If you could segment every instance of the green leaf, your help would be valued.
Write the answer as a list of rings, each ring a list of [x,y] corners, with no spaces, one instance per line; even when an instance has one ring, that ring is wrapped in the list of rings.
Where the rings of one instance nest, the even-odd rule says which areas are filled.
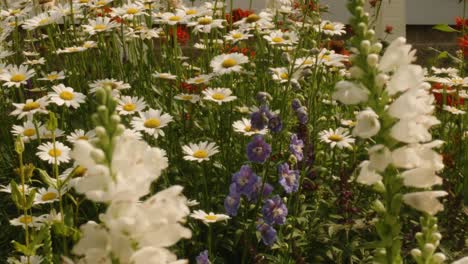
[[[455,32],[459,32],[459,31],[445,24],[438,24],[433,27],[433,29],[438,30],[444,32],[450,32],[448,33]]]
[[[55,183],[55,182],[48,174],[45,170],[39,169],[37,168],[36,170],[38,171],[40,176],[42,179],[48,186],[53,187],[57,189],[58,188]]]
[[[23,209],[23,198],[18,186],[15,181],[12,180],[10,183],[12,194],[11,196],[13,201],[15,204],[19,209]]]
[[[24,209],[30,209],[34,203],[34,199],[36,194],[36,190],[34,189],[32,189],[29,194],[27,198],[25,207],[27,207]]]

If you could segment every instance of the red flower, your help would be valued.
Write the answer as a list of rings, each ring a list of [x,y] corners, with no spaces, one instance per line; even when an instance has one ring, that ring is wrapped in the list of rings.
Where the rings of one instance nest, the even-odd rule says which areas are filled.
[[[293,5],[294,10],[295,9],[299,9],[299,8],[303,10],[304,11],[308,9],[312,11],[317,11],[318,9],[318,5],[315,5],[313,1],[311,1],[307,4],[302,4],[298,1],[295,1]]]
[[[224,49],[224,53],[237,53],[235,52],[241,53],[248,57],[253,58],[255,57],[255,51],[252,50],[248,48],[244,47],[245,48],[240,48],[237,46],[232,46],[227,45]]]
[[[246,17],[247,17],[251,14],[253,14],[253,11],[249,10],[244,10],[239,8],[237,9],[232,10],[232,14],[226,14],[226,19],[228,22],[229,23],[233,23],[241,20]],[[232,22],[231,20],[232,17]]]
[[[177,27],[177,33],[176,31],[177,36],[177,40],[181,45],[185,45],[190,38],[190,34],[188,33],[188,29],[184,26],[180,25],[178,26]],[[172,36],[173,36],[173,30],[171,27],[169,30],[169,35]]]
[[[393,26],[389,25],[386,25],[385,30],[385,31],[387,34],[391,34],[393,31]]]
[[[468,57],[468,35],[463,36],[465,37],[459,38],[458,39],[458,44],[459,48],[463,51],[465,57]]]
[[[437,104],[441,106],[446,105],[452,106],[463,105],[464,103],[464,99],[462,98],[458,98],[458,101],[456,97],[457,96],[452,93],[451,94],[452,88],[448,86],[444,86],[443,84],[439,83],[435,83],[433,84],[432,85],[432,90],[434,97],[436,100]],[[445,105],[444,103],[444,95],[443,90],[444,88],[446,92],[445,95]]]
[[[464,18],[456,16],[458,17],[455,18],[456,25],[455,26],[457,29],[461,29],[464,25],[464,27],[468,27],[468,19],[463,20],[463,19]]]

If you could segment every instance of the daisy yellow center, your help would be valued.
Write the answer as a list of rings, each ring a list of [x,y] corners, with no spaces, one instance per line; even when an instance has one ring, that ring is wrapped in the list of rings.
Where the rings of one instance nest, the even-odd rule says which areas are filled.
[[[149,118],[151,119],[147,119],[144,123],[144,126],[147,128],[156,128],[160,126],[161,122],[159,119],[155,118]]]
[[[310,65],[314,62],[312,60],[308,59],[307,59],[302,63],[305,65]]]
[[[95,3],[97,4],[95,5],[101,6],[106,4],[106,2],[104,1],[99,1]]]
[[[248,132],[252,131],[252,127],[250,125],[246,125],[244,128],[245,133],[246,132]]]
[[[68,101],[72,100],[74,98],[74,94],[72,92],[66,91],[64,91],[60,93],[59,96],[62,99]]]
[[[57,198],[57,194],[53,192],[49,192],[47,193],[43,195],[42,195],[41,199],[44,201],[49,201],[53,200]]]
[[[216,100],[222,100],[226,98],[226,96],[224,94],[220,93],[214,93],[211,97]]]
[[[215,215],[206,215],[205,218],[206,220],[213,221],[217,220],[217,216]]]
[[[87,3],[90,1],[88,0],[79,0],[80,3]]]
[[[132,103],[128,103],[124,105],[123,108],[124,110],[130,112],[130,111],[134,111],[136,109],[136,105]]]
[[[61,154],[61,151],[58,149],[53,148],[49,150],[48,153],[51,157],[57,157],[61,156],[62,152]]]
[[[194,152],[193,155],[196,158],[201,158],[199,159],[207,158],[208,156],[208,152],[205,150],[198,150]]]
[[[41,19],[38,23],[38,25],[44,25],[48,23],[49,22],[49,18],[43,18],[45,19]]]
[[[18,73],[20,74],[15,74],[11,76],[10,81],[15,82],[21,82],[25,80],[26,79],[26,75],[22,74]]]
[[[140,11],[136,8],[128,8],[126,11],[126,13],[132,15],[137,13]]]
[[[19,218],[18,221],[24,224],[29,224],[33,222],[33,218],[30,216],[23,216]]]
[[[75,52],[79,50],[78,48],[74,47],[71,47],[67,48],[67,51],[71,52]]]
[[[181,18],[178,16],[171,16],[170,18],[169,16],[169,21],[171,21],[175,22],[180,21]]]
[[[94,26],[94,30],[105,30],[106,29],[106,25],[104,24],[97,24]]]
[[[104,82],[103,85],[103,87],[107,87],[106,86],[111,88],[113,90],[117,88],[118,86],[116,83],[112,82]]]
[[[84,46],[82,47],[87,48],[92,48],[93,47],[93,43],[86,43],[82,45]]]
[[[202,83],[206,80],[203,78],[198,78],[193,81],[196,83]]]
[[[75,175],[76,177],[80,177],[84,175],[87,171],[87,169],[85,167],[79,166],[75,169]]]
[[[225,59],[222,63],[222,67],[226,68],[230,68],[237,65],[237,64],[236,60],[231,58],[229,58]]]
[[[207,17],[203,18],[201,18],[198,20],[198,24],[203,25],[208,25],[212,23],[212,19]]]
[[[57,74],[51,74],[47,76],[47,79],[51,81],[58,79],[59,75]]]
[[[463,84],[463,79],[453,79],[453,83],[457,85],[462,84]]]
[[[324,55],[323,57],[322,55],[322,60],[328,61],[332,60],[331,59],[329,55]]]
[[[31,128],[27,128],[29,129],[25,129],[23,132],[23,135],[29,137],[31,137],[35,135],[36,133],[35,129]]]
[[[29,111],[37,109],[40,107],[40,104],[36,102],[28,102],[30,103],[26,103],[23,107],[23,111]]]
[[[191,10],[187,10],[186,13],[188,15],[193,15],[198,13],[197,10],[193,9],[189,9]]]
[[[235,39],[239,39],[243,37],[243,34],[241,33],[235,33],[231,36]]]
[[[335,134],[333,134],[329,136],[328,139],[335,142],[338,142],[343,140],[343,137],[341,135]]]
[[[323,29],[326,30],[335,30],[334,25],[332,24],[327,24],[325,25],[324,25]]]
[[[83,140],[88,140],[89,138],[87,136],[83,135],[84,136],[80,136],[76,139]]]
[[[277,43],[285,42],[283,41],[285,40],[281,37],[273,37],[272,40],[272,42]]]
[[[261,19],[260,18],[258,15],[254,14],[251,14],[247,17],[246,22],[251,23],[253,23]]]
[[[288,79],[289,76],[288,73],[282,73],[278,76],[282,79]]]
[[[21,12],[21,10],[19,9],[14,9],[16,10],[12,10],[10,13],[11,15],[15,15]]]
[[[185,95],[181,97],[185,100],[190,100],[194,97],[190,95]]]

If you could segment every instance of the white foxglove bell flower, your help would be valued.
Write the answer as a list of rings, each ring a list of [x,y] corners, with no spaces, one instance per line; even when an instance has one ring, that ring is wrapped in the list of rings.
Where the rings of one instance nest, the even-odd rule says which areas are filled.
[[[444,191],[424,191],[422,192],[416,192],[410,193],[403,195],[403,199],[404,203],[410,206],[419,211],[425,212],[431,215],[434,215],[440,211],[442,211],[444,208],[443,204],[440,203],[437,198],[442,197],[447,195],[448,193]]]
[[[356,124],[353,130],[353,135],[356,136],[363,138],[369,138],[376,135],[379,131],[381,126],[380,127],[379,117],[372,109],[368,108],[358,113],[356,117]]]
[[[402,176],[404,181],[404,185],[410,187],[423,188],[427,188],[431,187],[435,185],[441,185],[442,183],[442,178],[441,178],[436,175],[434,170],[426,168],[416,168],[414,169],[408,170],[402,173],[401,176]]]
[[[407,65],[416,60],[415,56],[416,50],[411,50],[411,45],[406,44],[406,39],[402,37],[399,37],[392,42],[387,48],[381,59],[379,64],[378,69],[384,72],[389,72],[403,65]]]
[[[369,167],[382,173],[391,162],[392,160],[391,151],[385,146],[381,144],[371,147],[368,151],[370,164],[369,162]]]
[[[382,180],[382,176],[375,171],[370,168],[370,162],[368,161],[363,161],[359,166],[361,167],[360,172],[356,180],[359,183],[367,185],[372,185],[381,181]]]
[[[411,89],[406,92],[399,97],[390,105],[388,109],[388,113],[393,117],[400,119],[405,119],[414,118],[420,115],[427,115],[432,113],[434,109],[433,101],[435,100],[433,95],[429,93],[429,91],[419,88],[421,89]],[[429,85],[426,82],[425,85]]]
[[[413,143],[426,142],[431,140],[432,136],[428,129],[435,125],[440,124],[440,121],[436,117],[428,115],[422,115],[412,119],[407,119],[401,120],[394,125],[391,129],[390,135],[395,139],[401,142],[408,143]]]
[[[399,92],[404,92],[409,89],[416,87],[424,81],[424,72],[421,66],[417,65],[404,65],[399,67],[388,82],[386,89],[389,95],[393,95]]]
[[[367,89],[352,82],[346,81],[339,81],[335,86],[335,91],[332,96],[333,99],[341,102],[346,105],[356,104],[364,102],[368,100],[369,91]]]
[[[399,168],[411,169],[419,167],[422,168],[429,168],[438,171],[442,170],[444,167],[443,159],[441,155],[432,149],[440,147],[444,142],[440,140],[436,140],[425,144],[414,144],[406,146],[393,150],[392,155],[392,161],[393,165]]]

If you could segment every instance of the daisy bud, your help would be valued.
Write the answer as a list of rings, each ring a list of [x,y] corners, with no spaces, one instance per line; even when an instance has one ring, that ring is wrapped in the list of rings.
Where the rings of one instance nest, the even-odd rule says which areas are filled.
[[[389,78],[389,76],[385,74],[381,73],[382,74],[378,74],[375,79],[376,85],[380,88],[381,88],[385,85]]]
[[[100,126],[98,126],[95,128],[95,132],[98,137],[101,137],[106,135],[106,131],[104,127]]]
[[[442,253],[438,253],[434,254],[432,258],[434,262],[435,261],[437,263],[442,263],[446,260],[446,256]]]
[[[372,46],[371,51],[375,53],[380,53],[381,49],[382,51],[383,45],[379,42],[377,43],[376,43]]]
[[[411,255],[415,258],[417,259],[418,258],[422,255],[422,252],[418,249],[416,248],[411,250]]]
[[[376,54],[371,54],[367,56],[367,62],[370,66],[375,67],[377,65],[379,58],[380,57]]]
[[[434,244],[430,243],[426,243],[424,246],[423,250],[426,255],[432,255],[434,252],[436,248]]]
[[[320,50],[317,48],[313,48],[308,52],[312,55],[316,55],[320,53]]]
[[[363,75],[364,73],[362,69],[357,66],[354,66],[349,69],[349,72],[352,78],[356,79],[360,79]]]
[[[361,43],[361,49],[366,53],[368,53],[370,48],[371,44],[369,40],[363,40]]]
[[[104,161],[105,159],[105,154],[102,150],[98,149],[93,149],[95,150],[92,150],[90,154],[93,159],[97,162],[100,163]]]

